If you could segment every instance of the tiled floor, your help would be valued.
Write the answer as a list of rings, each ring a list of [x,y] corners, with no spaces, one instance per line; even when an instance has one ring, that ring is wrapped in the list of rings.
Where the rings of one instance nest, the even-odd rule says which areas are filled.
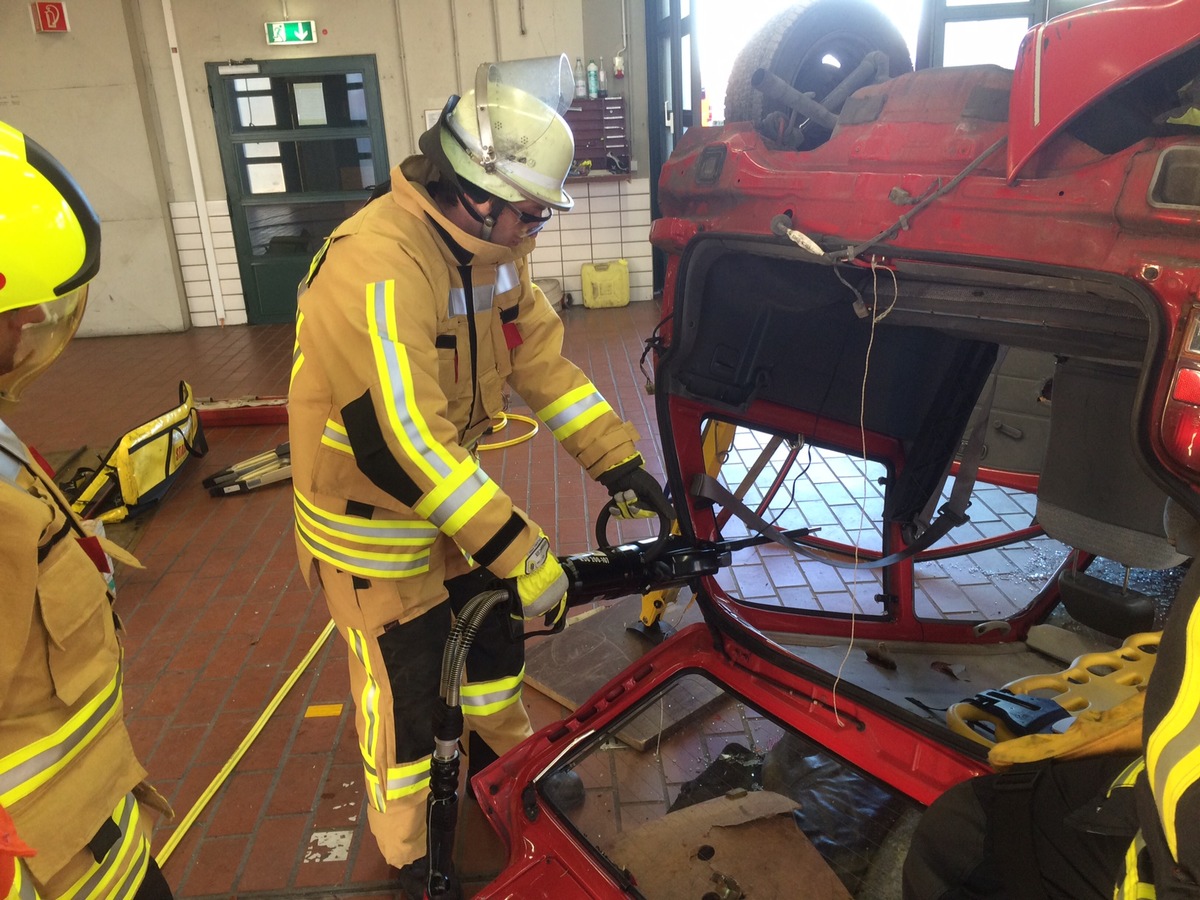
[[[210,454],[189,464],[167,498],[144,520],[136,551],[146,568],[119,572],[117,608],[127,627],[125,701],[133,739],[155,783],[177,809],[176,823],[157,827],[154,845],[178,897],[389,897],[388,874],[366,830],[343,644],[336,636],[320,640],[329,618],[322,600],[299,577],[291,539],[291,494],[283,485],[214,500],[200,486],[205,475],[287,440],[282,425],[208,429]],[[188,379],[199,398],[283,395],[293,347],[290,326],[241,326],[168,335],[76,340],[6,419],[23,438],[46,454],[84,447],[105,448],[126,430],[175,405],[177,381]],[[586,370],[617,410],[637,426],[651,470],[661,474],[652,401],[638,367],[642,341],[660,317],[656,303],[642,303],[615,310],[568,309],[566,353]],[[592,524],[606,494],[590,482],[544,430],[531,441],[483,457],[488,470],[553,536],[559,553],[582,551],[594,543]],[[923,577],[926,611],[947,616],[1000,614],[1024,597],[1029,581],[1019,568],[1042,550],[1030,546],[969,562],[930,564]],[[747,596],[846,608],[857,591],[841,577],[767,553],[739,558],[729,583]],[[869,479],[844,460],[815,458],[795,491],[802,514],[829,531],[857,531],[856,503]],[[974,520],[983,531],[1028,520],[1028,502],[998,491],[985,494]],[[524,698],[536,728],[563,715],[559,705],[529,688]],[[215,777],[226,776],[192,820],[186,818]],[[749,459],[759,451],[751,434],[735,448]],[[282,687],[295,680],[291,690],[266,714]]]

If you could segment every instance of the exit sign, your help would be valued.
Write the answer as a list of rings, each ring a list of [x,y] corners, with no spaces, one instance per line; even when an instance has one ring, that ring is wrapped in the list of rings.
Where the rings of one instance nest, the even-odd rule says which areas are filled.
[[[317,38],[314,20],[302,20],[298,21],[265,22],[266,37],[268,45],[289,44],[309,44],[317,42]]]

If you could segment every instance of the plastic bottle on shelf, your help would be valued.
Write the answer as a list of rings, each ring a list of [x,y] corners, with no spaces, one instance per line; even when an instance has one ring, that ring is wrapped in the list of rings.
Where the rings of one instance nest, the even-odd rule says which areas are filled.
[[[586,77],[581,58],[577,57],[574,69],[574,77],[575,89],[574,96],[577,98],[587,98],[588,92]]]
[[[587,68],[587,95],[589,99],[598,99],[598,68],[594,59],[589,61]]]
[[[603,57],[601,57],[598,70],[597,87],[597,93],[599,98],[603,98],[607,97],[607,77]]]

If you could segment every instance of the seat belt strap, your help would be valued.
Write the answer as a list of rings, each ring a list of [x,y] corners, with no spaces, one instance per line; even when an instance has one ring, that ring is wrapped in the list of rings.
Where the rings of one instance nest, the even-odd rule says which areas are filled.
[[[1006,345],[1001,345],[998,349],[986,389],[981,394],[980,415],[964,443],[954,486],[947,505],[961,513],[965,513],[986,445],[987,428],[998,384],[1000,370],[1008,349]],[[937,488],[932,494],[918,521],[922,525],[931,521],[952,465],[952,459],[942,476]]]

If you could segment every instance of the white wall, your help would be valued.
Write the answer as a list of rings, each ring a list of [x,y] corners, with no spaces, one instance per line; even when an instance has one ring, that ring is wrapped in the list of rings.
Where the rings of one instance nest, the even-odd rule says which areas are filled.
[[[582,267],[585,263],[598,263],[623,258],[628,261],[631,301],[650,300],[652,295],[651,247],[648,240],[650,221],[649,179],[644,177],[621,181],[587,180],[571,182],[566,186],[576,205],[569,213],[556,214],[540,235],[531,259],[532,273],[535,278],[552,278],[560,281],[564,292],[571,293],[576,304],[581,303]]]

